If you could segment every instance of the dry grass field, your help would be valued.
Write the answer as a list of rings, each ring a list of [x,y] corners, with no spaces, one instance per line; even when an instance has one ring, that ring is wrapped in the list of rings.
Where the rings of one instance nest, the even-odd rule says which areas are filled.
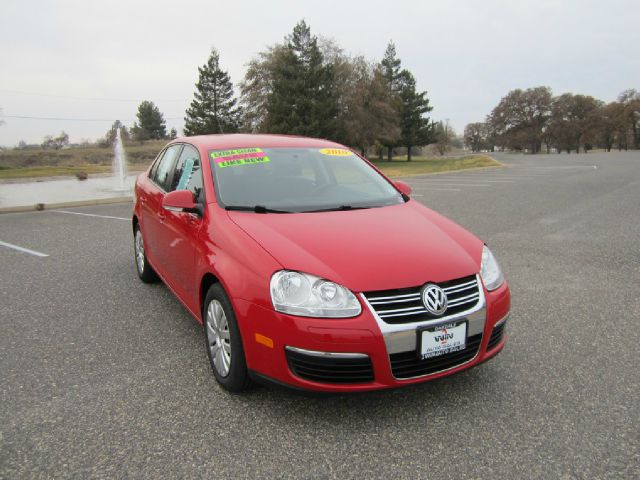
[[[13,179],[58,176],[72,176],[83,171],[90,175],[110,172],[113,158],[113,150],[108,147],[91,146],[68,148],[58,150],[42,149],[6,150],[0,153],[0,179]],[[374,160],[374,164],[389,176],[394,177],[501,165],[486,155],[463,155],[457,156],[415,156],[411,162],[407,162],[405,157],[395,157],[393,162]],[[127,163],[130,171],[140,171],[150,164],[167,141],[148,141],[143,144],[133,143],[125,145]]]

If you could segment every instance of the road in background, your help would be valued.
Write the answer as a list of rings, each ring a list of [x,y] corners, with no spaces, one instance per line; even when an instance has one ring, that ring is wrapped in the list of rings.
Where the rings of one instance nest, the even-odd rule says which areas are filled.
[[[640,284],[640,153],[577,155],[497,155],[507,168],[406,178],[414,189],[414,199],[454,219],[483,238],[497,255],[511,285],[513,302],[505,351],[480,367],[448,378],[405,389],[327,398],[308,398],[285,391],[257,387],[244,396],[229,395],[214,383],[207,360],[201,329],[163,285],[144,285],[135,277],[129,204],[69,209],[87,216],[48,211],[0,216],[0,241],[50,256],[43,257],[0,246],[0,478],[68,477],[325,478],[637,478],[640,464],[638,424]]]

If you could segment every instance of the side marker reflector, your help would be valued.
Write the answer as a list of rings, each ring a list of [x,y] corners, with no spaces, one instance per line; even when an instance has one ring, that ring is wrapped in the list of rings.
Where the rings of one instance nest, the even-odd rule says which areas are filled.
[[[270,348],[274,348],[274,341],[270,338],[265,336],[258,333],[255,333],[255,341],[258,343]]]

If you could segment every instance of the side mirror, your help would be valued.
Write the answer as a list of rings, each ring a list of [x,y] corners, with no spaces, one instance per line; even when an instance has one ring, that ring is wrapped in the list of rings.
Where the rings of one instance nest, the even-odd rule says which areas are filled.
[[[164,197],[162,203],[162,207],[167,210],[201,214],[200,206],[195,204],[193,194],[190,190],[177,190],[167,193]]]
[[[405,182],[400,180],[394,181],[395,186],[399,191],[405,195],[409,196],[412,192],[412,188]]]

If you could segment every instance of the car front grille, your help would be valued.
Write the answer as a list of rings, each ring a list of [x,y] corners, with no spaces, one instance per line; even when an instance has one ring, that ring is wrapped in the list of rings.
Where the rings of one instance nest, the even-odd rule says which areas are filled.
[[[501,341],[505,333],[506,321],[499,325],[495,326],[490,337],[487,347],[487,351],[491,350],[498,345]]]
[[[368,292],[364,294],[368,302],[383,321],[390,324],[399,324],[433,320],[434,316],[430,315],[423,305],[421,291],[423,286],[419,287],[391,290]],[[480,297],[479,284],[475,275],[438,284],[444,291],[447,297],[448,305],[442,316],[447,317],[467,310],[478,304]]]
[[[369,357],[347,358],[336,358],[311,355],[287,349],[286,354],[288,363],[291,370],[295,375],[304,379],[316,382],[327,383],[347,384],[372,382],[374,378],[372,363]]]
[[[474,358],[477,354],[482,340],[482,333],[468,337],[465,349],[424,360],[420,359],[415,350],[406,352],[397,353],[389,355],[392,372],[395,378],[401,379],[405,379],[432,374],[452,368],[467,362]]]

